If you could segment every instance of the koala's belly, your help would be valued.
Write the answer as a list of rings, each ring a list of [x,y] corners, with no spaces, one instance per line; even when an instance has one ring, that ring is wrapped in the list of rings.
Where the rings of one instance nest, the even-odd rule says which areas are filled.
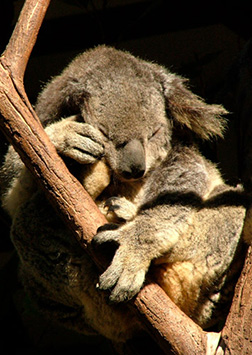
[[[164,290],[177,306],[182,310],[189,316],[193,315],[195,308],[197,307],[197,303],[200,296],[201,287],[204,281],[205,270],[198,268],[190,261],[186,261],[182,262],[168,263],[157,265],[155,265],[153,273],[156,281]]]

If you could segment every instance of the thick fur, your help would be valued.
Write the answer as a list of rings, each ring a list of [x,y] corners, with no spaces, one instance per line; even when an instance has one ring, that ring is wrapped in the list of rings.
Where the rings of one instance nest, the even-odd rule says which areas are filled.
[[[40,308],[54,313],[56,319],[83,332],[91,329],[117,341],[129,338],[141,327],[124,304],[108,305],[103,290],[110,290],[110,301],[118,303],[134,297],[143,285],[148,271],[182,310],[203,327],[208,327],[226,315],[236,279],[242,264],[242,249],[241,234],[245,212],[242,190],[225,185],[216,167],[201,155],[195,143],[198,138],[205,139],[223,135],[225,120],[221,117],[226,111],[220,106],[207,104],[188,89],[184,79],[155,64],[138,59],[127,53],[104,46],[100,46],[79,56],[57,77],[50,82],[39,96],[36,110],[50,138],[73,172],[91,192],[101,210],[114,225],[100,230],[94,238],[94,243],[101,245],[110,241],[118,247],[108,269],[98,278],[96,269],[55,215],[39,192],[11,147],[1,172],[3,191],[3,205],[13,218],[12,238],[20,256],[22,273],[25,284]],[[92,176],[96,182],[92,184]]]

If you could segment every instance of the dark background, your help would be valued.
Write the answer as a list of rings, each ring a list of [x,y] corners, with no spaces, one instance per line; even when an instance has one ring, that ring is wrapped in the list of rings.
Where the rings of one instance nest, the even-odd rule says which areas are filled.
[[[200,1],[140,0],[52,0],[27,67],[25,78],[25,87],[30,100],[33,104],[41,87],[53,76],[59,74],[74,56],[88,48],[104,43],[129,51],[133,54],[169,67],[173,71],[190,79],[192,91],[204,97],[208,103],[221,102],[221,90],[232,73],[232,67],[247,40],[251,39],[252,29],[252,14],[249,1]],[[89,339],[55,327],[51,322],[42,320],[33,308],[16,279],[17,260],[8,236],[8,221],[2,216],[1,221],[0,256],[0,320],[5,330],[0,333],[0,354],[56,354],[62,351],[75,351],[82,347],[84,354],[89,354],[96,348],[100,354],[112,353],[111,346],[99,338]],[[225,178],[234,183],[239,177],[237,159],[237,135],[235,123],[230,113],[230,122],[225,141],[201,147],[207,156],[218,162]],[[7,43],[24,2],[23,0],[1,0],[0,9],[0,48],[1,54]],[[4,137],[0,134],[0,154],[2,158],[7,146]],[[1,351],[2,344],[7,344],[7,350]]]

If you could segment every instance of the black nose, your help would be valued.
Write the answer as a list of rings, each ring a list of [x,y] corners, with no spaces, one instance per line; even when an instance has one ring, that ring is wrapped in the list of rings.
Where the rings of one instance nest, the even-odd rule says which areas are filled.
[[[126,144],[120,152],[120,156],[118,170],[119,173],[123,178],[128,180],[133,179],[138,179],[144,176],[146,170],[145,151],[142,143],[138,139],[133,139]]]
[[[144,176],[145,171],[146,170],[140,167],[140,168],[133,166],[131,169],[130,167],[126,170],[122,171],[122,173],[121,173],[123,178],[128,180],[133,179],[139,179]]]
[[[130,167],[126,167],[128,168],[123,171],[122,171],[121,175],[126,179],[137,179],[142,178],[145,172],[145,168],[141,166],[132,166]]]

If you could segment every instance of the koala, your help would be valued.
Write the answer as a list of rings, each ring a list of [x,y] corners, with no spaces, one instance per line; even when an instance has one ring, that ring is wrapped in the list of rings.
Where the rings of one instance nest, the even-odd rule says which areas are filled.
[[[11,146],[1,170],[2,204],[12,219],[11,237],[20,258],[20,271],[25,286],[38,308],[64,325],[89,334],[98,333],[116,341],[126,341],[143,328],[135,315],[125,302],[133,298],[150,278],[159,284],[174,302],[191,318],[204,329],[214,326],[227,315],[236,281],[242,266],[245,247],[241,237],[246,207],[246,201],[242,187],[232,187],[225,184],[217,167],[200,153],[197,142],[223,136],[226,123],[223,115],[227,113],[222,106],[208,104],[189,90],[185,79],[156,64],[139,59],[129,53],[105,46],[99,46],[77,56],[62,73],[51,80],[38,97],[36,111],[51,140],[73,174],[80,180],[90,193],[109,223],[98,230],[93,242],[95,246],[112,253],[111,262],[101,276],[94,265],[56,215]]]

